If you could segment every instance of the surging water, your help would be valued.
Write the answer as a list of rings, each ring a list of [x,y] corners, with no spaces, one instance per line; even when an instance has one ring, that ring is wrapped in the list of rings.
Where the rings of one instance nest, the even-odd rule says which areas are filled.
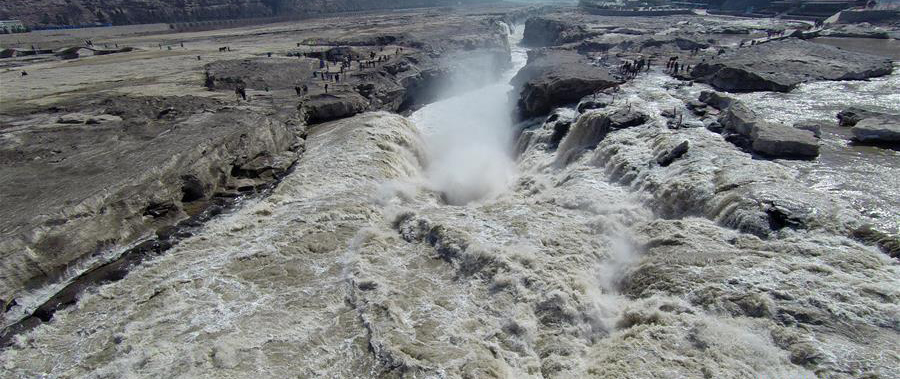
[[[515,169],[511,154],[512,125],[510,116],[512,111],[506,94],[513,88],[507,83],[526,62],[526,50],[518,45],[524,28],[518,28],[519,32],[510,37],[512,67],[503,74],[498,82],[427,105],[410,116],[411,121],[418,126],[425,138],[428,148],[428,164],[426,176],[431,189],[441,193],[449,204],[460,205],[473,201],[494,196],[506,190],[515,178]]]
[[[505,82],[428,106],[408,119],[379,111],[313,128],[304,157],[271,196],[205,227],[202,232],[123,279],[95,290],[1,354],[0,377],[76,377],[471,378],[719,378],[814,378],[816,374],[792,360],[812,359],[835,372],[896,373],[896,358],[872,351],[896,351],[896,340],[871,325],[896,325],[896,272],[878,254],[831,235],[795,236],[771,242],[733,231],[704,218],[658,219],[641,197],[639,186],[625,187],[610,182],[610,171],[630,163],[650,181],[672,172],[648,165],[667,135],[691,139],[692,147],[685,160],[697,160],[678,175],[693,183],[741,156],[705,130],[669,131],[661,127],[658,110],[680,102],[660,86],[667,78],[653,73],[623,88],[630,105],[653,116],[650,124],[613,133],[594,152],[586,151],[564,167],[554,167],[555,151],[534,146],[516,161],[509,156],[510,133]],[[795,329],[771,318],[776,311],[784,319],[816,322]],[[459,170],[442,181],[442,170]],[[447,201],[436,201],[434,191],[442,192]],[[503,169],[485,168],[499,161]]]

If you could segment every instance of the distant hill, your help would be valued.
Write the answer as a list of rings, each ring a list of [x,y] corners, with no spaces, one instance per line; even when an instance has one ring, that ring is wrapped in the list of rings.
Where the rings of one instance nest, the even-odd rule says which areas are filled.
[[[30,26],[45,26],[78,25],[94,23],[109,23],[120,25],[146,23],[199,21],[316,14],[349,11],[450,5],[493,2],[498,0],[1,0],[0,5],[0,19],[17,19]]]

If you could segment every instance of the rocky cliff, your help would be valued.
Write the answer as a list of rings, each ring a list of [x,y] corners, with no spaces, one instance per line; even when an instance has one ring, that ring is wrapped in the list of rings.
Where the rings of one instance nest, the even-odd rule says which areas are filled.
[[[456,5],[460,3],[481,3],[496,1],[494,0],[235,0],[8,0],[0,3],[0,19],[19,19],[29,25],[74,25],[94,23],[112,23],[117,25],[166,22],[204,21],[209,20],[311,15],[324,13],[449,5]]]

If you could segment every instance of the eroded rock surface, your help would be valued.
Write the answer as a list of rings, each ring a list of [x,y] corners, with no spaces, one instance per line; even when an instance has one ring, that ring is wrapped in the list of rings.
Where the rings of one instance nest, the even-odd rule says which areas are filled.
[[[888,117],[883,116],[879,117],[872,117],[866,118],[860,121],[851,129],[855,140],[862,142],[877,143],[891,143],[895,144],[900,143],[900,117]]]
[[[0,260],[3,270],[0,292],[11,295],[59,278],[70,265],[104,254],[108,250],[152,234],[201,210],[203,204],[228,189],[226,184],[235,179],[257,179],[269,168],[269,181],[284,173],[297,157],[305,130],[287,120],[199,98],[134,98],[122,96],[96,102],[86,107],[97,114],[86,113],[55,115],[49,110],[26,117],[24,122],[3,134],[2,157],[2,176],[6,178],[0,187],[4,200],[0,228],[7,237],[3,239]],[[251,168],[242,163],[256,158],[279,156],[288,153],[279,165],[257,163]]]
[[[519,117],[530,117],[544,114],[550,111],[553,107],[577,101],[586,95],[618,85],[621,81],[604,68],[591,65],[586,58],[572,51],[550,49],[538,51],[529,57],[529,62],[512,80],[518,94],[517,109]]]
[[[693,78],[708,83],[718,89],[731,92],[764,91],[789,91],[801,83],[819,80],[858,80],[890,74],[893,68],[890,59],[842,50],[837,48],[794,39],[764,43],[733,50],[697,65],[690,73]]]

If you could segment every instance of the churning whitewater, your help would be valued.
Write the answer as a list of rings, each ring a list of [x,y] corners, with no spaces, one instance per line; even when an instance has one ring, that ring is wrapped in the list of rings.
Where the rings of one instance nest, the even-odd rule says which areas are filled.
[[[271,195],[210,223],[165,255],[135,269],[123,280],[96,288],[3,353],[4,376],[105,377],[440,378],[816,378],[801,363],[809,359],[836,372],[867,371],[887,377],[898,374],[898,341],[876,327],[897,327],[898,270],[884,253],[825,231],[840,227],[834,215],[817,215],[822,229],[803,231],[784,230],[777,236],[756,236],[760,219],[753,195],[728,192],[755,179],[784,191],[804,186],[791,181],[798,175],[794,168],[757,161],[703,128],[660,132],[660,110],[682,103],[661,86],[641,82],[665,80],[657,73],[625,85],[612,107],[649,114],[646,125],[612,132],[602,140],[583,129],[600,114],[557,109],[547,123],[512,124],[508,81],[526,62],[526,51],[517,44],[522,28],[511,37],[512,68],[493,84],[427,105],[407,118],[384,112],[368,113],[311,128],[304,156]],[[673,164],[678,174],[648,163],[686,139],[697,148]],[[571,131],[559,140],[554,124],[571,122]]]

